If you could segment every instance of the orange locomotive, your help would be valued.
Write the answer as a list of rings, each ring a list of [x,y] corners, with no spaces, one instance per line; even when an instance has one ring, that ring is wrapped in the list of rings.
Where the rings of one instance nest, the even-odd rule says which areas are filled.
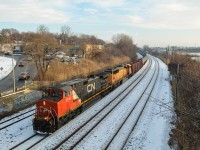
[[[96,97],[100,96],[101,97],[105,96],[108,93],[124,82],[143,66],[142,58],[139,60],[132,64],[133,65],[128,64],[116,67],[111,69],[107,69],[106,71],[86,79],[75,79],[64,83],[59,86],[47,88],[44,95],[42,99],[36,102],[36,112],[33,121],[33,130],[37,132],[49,133],[53,133],[54,131],[58,129],[64,124],[82,112],[82,109],[85,108],[85,105],[91,102],[94,102]]]

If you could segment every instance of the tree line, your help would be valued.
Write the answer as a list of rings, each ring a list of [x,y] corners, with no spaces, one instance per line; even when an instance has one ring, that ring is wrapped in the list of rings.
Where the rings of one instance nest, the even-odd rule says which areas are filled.
[[[51,33],[46,25],[39,25],[36,32],[21,32],[21,33],[17,30],[12,28],[10,29],[2,29],[0,36],[0,44],[10,43],[14,43],[16,41],[22,41],[22,49],[25,54],[30,55],[35,63],[37,69],[38,75],[38,80],[44,80],[45,75],[51,63],[51,60],[46,61],[45,56],[48,53],[54,54],[57,51],[65,51],[68,45],[83,45],[84,43],[96,45],[104,45],[104,49],[101,53],[93,51],[94,55],[89,59],[93,60],[98,59],[104,61],[109,61],[111,57],[118,57],[123,55],[129,57],[133,61],[136,57],[136,52],[137,48],[132,39],[129,35],[123,34],[117,34],[112,37],[112,42],[108,43],[101,39],[100,39],[93,35],[82,34],[78,35],[74,34],[69,26],[63,25],[60,30],[60,33]],[[80,49],[84,49],[81,46]]]

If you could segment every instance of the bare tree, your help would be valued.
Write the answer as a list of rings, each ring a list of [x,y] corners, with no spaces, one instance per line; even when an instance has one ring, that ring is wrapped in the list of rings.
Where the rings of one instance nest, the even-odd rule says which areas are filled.
[[[136,47],[133,43],[133,41],[131,37],[125,34],[116,34],[118,35],[114,35],[112,38],[113,41],[117,49],[121,50],[122,54],[123,54],[130,57],[130,58],[134,59],[136,55]]]
[[[37,29],[37,31],[40,35],[44,35],[48,33],[49,33],[49,29],[44,25],[39,25]]]
[[[102,40],[93,35],[81,34],[79,37],[79,42],[81,43],[85,43],[97,45],[104,45],[105,43],[106,42]]]
[[[36,33],[29,33],[29,39],[30,41],[24,45],[25,52],[33,57],[38,73],[38,80],[43,80],[47,71],[48,68],[51,60],[49,60],[47,61],[45,56],[46,56],[47,53],[54,53],[55,51],[55,49],[58,45],[58,43],[53,34],[50,34],[47,27],[43,25],[40,25],[38,28],[38,32]]]
[[[193,150],[200,149],[200,145],[199,141],[200,137],[200,110],[200,100],[199,102],[200,96],[200,71],[199,73],[200,66],[199,62],[196,61],[191,59],[191,57],[186,55],[182,55],[178,53],[172,53],[173,60],[172,58],[169,65],[169,69],[174,78],[173,77],[172,83],[172,87],[174,90],[174,96],[176,96],[176,98],[174,104],[176,115],[176,117],[173,122],[174,127],[172,131],[171,137],[169,141],[170,146],[174,147],[176,149],[184,149],[182,150],[188,149]]]
[[[5,28],[7,29],[2,29],[1,34],[2,37],[7,38],[9,37],[10,41],[19,40],[20,36],[20,34],[18,30],[11,28],[9,29]],[[4,43],[7,42],[7,39],[3,41]]]
[[[70,27],[65,25],[61,27],[61,32],[60,37],[62,42],[66,44],[67,43],[68,45],[69,41],[68,40],[70,36],[74,35],[73,34]]]

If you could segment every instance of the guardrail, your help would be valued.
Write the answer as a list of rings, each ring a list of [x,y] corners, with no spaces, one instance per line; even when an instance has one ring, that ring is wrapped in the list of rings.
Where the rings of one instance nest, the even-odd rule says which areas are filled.
[[[15,91],[17,92],[13,92],[14,90],[11,90],[0,93],[0,98],[7,95],[15,93],[21,91],[26,90],[24,89],[36,90],[40,90],[47,87],[51,86],[55,86],[67,81],[68,80],[64,80],[62,81],[24,81],[26,82],[24,86],[20,88],[16,88]]]
[[[25,92],[27,90],[22,90],[17,92],[16,92],[5,95],[1,96],[0,98],[4,98],[17,94]]]
[[[41,91],[34,91],[26,89],[26,90],[19,91],[14,93],[8,94],[1,97],[0,98],[0,117],[4,116],[9,112],[19,110],[26,107],[26,106],[34,104],[37,100],[41,99],[42,97],[43,92]]]
[[[0,98],[6,96],[6,95],[15,94],[17,91],[18,92],[25,90],[25,87],[21,87],[23,88],[16,88],[15,90],[16,92],[12,92],[14,91],[12,90],[11,90],[0,93]]]

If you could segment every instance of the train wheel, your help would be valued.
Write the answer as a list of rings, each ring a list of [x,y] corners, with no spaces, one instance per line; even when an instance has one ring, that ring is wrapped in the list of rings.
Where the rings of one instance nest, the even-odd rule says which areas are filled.
[[[82,112],[82,107],[80,107],[79,110],[79,114],[83,113]]]

